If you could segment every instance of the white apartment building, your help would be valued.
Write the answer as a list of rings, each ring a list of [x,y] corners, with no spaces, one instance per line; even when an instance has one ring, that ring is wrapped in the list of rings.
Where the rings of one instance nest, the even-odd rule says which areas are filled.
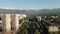
[[[41,16],[37,16],[37,20],[40,21],[42,20],[42,17]]]

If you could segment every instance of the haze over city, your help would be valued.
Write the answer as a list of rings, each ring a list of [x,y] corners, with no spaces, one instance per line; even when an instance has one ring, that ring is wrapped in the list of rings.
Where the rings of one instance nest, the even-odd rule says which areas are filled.
[[[43,8],[49,9],[56,8],[60,8],[60,0],[0,0],[0,8],[9,9],[17,9],[15,8],[20,9],[27,9],[25,10],[30,9],[45,9]]]

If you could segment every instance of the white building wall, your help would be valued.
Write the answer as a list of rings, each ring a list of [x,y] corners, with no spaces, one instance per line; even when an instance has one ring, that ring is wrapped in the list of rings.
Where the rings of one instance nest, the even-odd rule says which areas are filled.
[[[42,17],[41,19],[41,16],[37,16],[37,20],[40,21],[41,21]]]
[[[49,26],[49,32],[53,32],[58,31],[58,27],[56,26]]]
[[[10,32],[11,28],[10,19],[10,14],[3,14],[2,17],[2,23],[3,29],[3,33],[6,32]]]
[[[13,30],[18,30],[19,28],[19,23],[18,14],[13,14],[12,21],[12,27],[15,29]]]

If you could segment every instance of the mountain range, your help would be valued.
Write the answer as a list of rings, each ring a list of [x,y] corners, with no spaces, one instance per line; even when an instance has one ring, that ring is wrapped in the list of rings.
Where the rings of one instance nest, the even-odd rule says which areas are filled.
[[[32,10],[26,10],[14,9],[1,9],[0,7],[0,13],[4,13],[2,14],[7,13],[12,13],[23,14],[44,14],[55,13],[60,13],[60,8],[50,9],[46,9],[34,10],[30,9]]]

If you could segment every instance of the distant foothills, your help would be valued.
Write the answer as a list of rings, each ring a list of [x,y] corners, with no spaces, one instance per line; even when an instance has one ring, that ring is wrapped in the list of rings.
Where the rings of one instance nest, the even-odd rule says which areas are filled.
[[[35,10],[30,9],[32,10],[26,10],[14,9],[1,9],[0,7],[0,13],[4,13],[2,14],[7,13],[13,13],[24,14],[47,14],[56,13],[54,14],[60,13],[60,8],[51,9],[47,9]]]

